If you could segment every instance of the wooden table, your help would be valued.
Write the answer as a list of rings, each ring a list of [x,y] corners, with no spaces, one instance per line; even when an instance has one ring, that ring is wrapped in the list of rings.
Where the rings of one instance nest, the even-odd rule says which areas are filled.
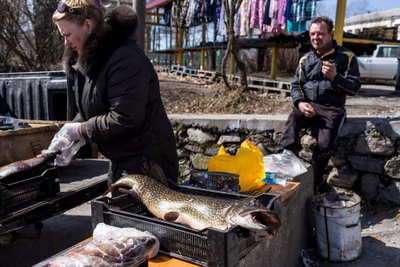
[[[150,260],[149,261],[148,266],[151,267],[191,267],[200,266],[198,265],[181,260],[165,255],[161,254],[158,254],[156,257]]]

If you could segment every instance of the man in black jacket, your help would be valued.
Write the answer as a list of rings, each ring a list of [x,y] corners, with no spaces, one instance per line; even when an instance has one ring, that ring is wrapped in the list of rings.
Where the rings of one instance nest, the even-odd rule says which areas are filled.
[[[346,95],[355,95],[360,88],[358,63],[355,55],[350,51],[337,45],[333,38],[333,24],[332,20],[326,17],[317,17],[311,21],[309,32],[311,42],[313,49],[300,59],[298,67],[296,72],[295,79],[292,83],[291,94],[293,101],[294,107],[288,118],[284,128],[280,144],[283,148],[296,152],[299,148],[299,133],[301,129],[310,127],[317,131],[317,137],[318,144],[316,149],[313,154],[314,182],[316,189],[323,181],[323,176],[324,170],[328,162],[337,136],[340,128],[345,119],[346,115],[345,107]]]

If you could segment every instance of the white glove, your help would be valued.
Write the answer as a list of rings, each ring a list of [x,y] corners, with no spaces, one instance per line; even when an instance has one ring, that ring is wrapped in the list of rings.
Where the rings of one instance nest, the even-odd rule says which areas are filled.
[[[82,134],[81,133],[81,123],[67,123],[59,130],[60,134],[66,137],[71,141],[77,141],[83,138]]]
[[[82,140],[72,142],[70,145],[61,149],[61,153],[57,154],[56,157],[55,162],[54,160],[55,165],[60,166],[68,166],[71,161],[73,157],[85,143],[86,143],[84,139],[80,139]]]
[[[43,154],[54,153],[59,153],[56,157],[55,164],[59,166],[65,166],[69,164],[72,158],[76,153],[85,143],[85,141],[81,133],[81,123],[66,123],[55,135],[51,142],[51,143],[47,150],[42,151]]]

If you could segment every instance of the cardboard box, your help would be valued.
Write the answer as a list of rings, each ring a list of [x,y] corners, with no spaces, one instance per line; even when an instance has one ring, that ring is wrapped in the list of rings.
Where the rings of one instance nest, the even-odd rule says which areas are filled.
[[[47,121],[38,121],[22,120],[31,126],[31,128],[27,128],[12,130],[0,131],[0,167],[16,161],[32,158],[48,147],[56,132],[61,128],[64,123],[63,122]]]

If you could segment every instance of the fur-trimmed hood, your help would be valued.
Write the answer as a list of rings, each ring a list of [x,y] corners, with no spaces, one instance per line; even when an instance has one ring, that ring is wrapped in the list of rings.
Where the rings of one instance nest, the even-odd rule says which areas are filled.
[[[132,8],[126,5],[120,5],[106,12],[104,21],[88,39],[85,45],[84,44],[82,55],[79,55],[69,47],[65,47],[63,58],[63,66],[67,75],[70,76],[73,66],[77,65],[78,69],[90,79],[93,80],[96,78],[104,64],[108,59],[116,48],[117,48],[129,39],[133,39],[133,35],[136,30],[138,22],[136,13],[134,12]]]

